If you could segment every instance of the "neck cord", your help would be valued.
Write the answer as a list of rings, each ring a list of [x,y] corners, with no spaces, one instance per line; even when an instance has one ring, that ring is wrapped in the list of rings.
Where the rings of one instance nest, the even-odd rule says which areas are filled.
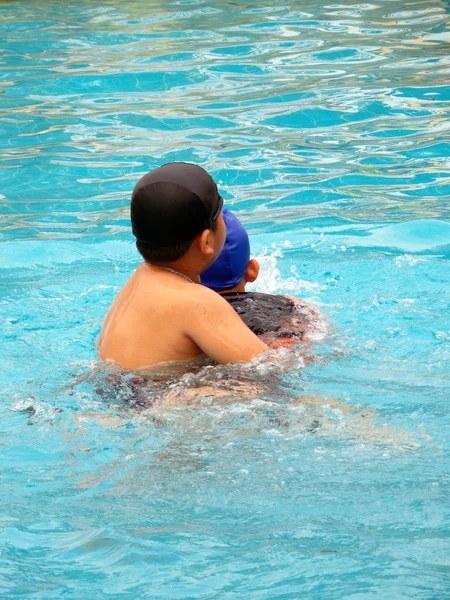
[[[177,275],[184,278],[185,279],[192,283],[195,283],[193,279],[192,279],[188,276],[176,270],[169,267],[158,265],[156,265],[160,268]]]

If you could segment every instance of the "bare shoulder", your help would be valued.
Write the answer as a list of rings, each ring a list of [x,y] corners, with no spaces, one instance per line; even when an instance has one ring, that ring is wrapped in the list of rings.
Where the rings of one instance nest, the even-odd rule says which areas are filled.
[[[189,300],[192,306],[192,308],[202,313],[212,311],[224,312],[226,314],[235,314],[235,312],[226,300],[217,293],[206,287],[201,285],[197,285],[193,286],[190,286],[189,293]]]
[[[194,301],[209,301],[213,302],[219,300],[223,300],[221,296],[212,290],[207,287],[199,284],[189,286],[190,295]]]
[[[249,331],[247,327],[229,303],[217,293],[201,285],[190,286],[189,293],[185,297],[184,314],[189,317],[185,325],[186,330],[191,332],[196,331],[200,328],[207,326],[210,336],[217,335],[223,335],[223,329],[232,328],[236,327],[245,331]]]

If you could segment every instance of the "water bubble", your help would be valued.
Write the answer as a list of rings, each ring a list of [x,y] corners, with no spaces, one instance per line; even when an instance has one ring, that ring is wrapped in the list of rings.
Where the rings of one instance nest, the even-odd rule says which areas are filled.
[[[413,256],[404,254],[406,255],[399,256],[394,259],[394,262],[396,266],[400,268],[401,267],[405,265],[409,265],[412,266],[420,262],[425,262],[425,259],[421,258],[417,258]]]
[[[378,350],[378,346],[375,341],[371,340],[370,340],[365,343],[365,348],[370,351],[373,352],[377,350]]]
[[[434,331],[433,334],[436,340],[450,340],[450,331],[447,332],[443,331]]]

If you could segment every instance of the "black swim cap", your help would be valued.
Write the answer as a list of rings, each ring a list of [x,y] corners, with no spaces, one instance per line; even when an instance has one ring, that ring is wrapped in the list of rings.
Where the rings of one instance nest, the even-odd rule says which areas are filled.
[[[133,233],[137,239],[155,249],[189,241],[193,239],[203,231],[210,228],[219,215],[223,205],[223,201],[211,176],[198,165],[180,162],[166,164],[144,175],[138,182],[133,191],[131,203],[131,220]]]

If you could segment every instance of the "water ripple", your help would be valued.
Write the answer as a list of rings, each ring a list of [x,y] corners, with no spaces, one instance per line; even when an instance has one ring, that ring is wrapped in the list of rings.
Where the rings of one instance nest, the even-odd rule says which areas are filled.
[[[418,218],[447,218],[445,198],[448,193],[448,152],[445,145],[448,126],[448,61],[445,28],[449,16],[445,4],[436,0],[434,5],[418,0],[404,10],[399,3],[310,6],[299,12],[286,6],[260,7],[249,2],[234,13],[210,4],[166,4],[134,2],[125,7],[109,3],[94,9],[86,3],[76,19],[69,8],[53,3],[51,15],[42,3],[42,21],[36,21],[28,3],[3,5],[2,29],[9,34],[0,59],[0,121],[3,131],[0,143],[3,239],[85,235],[124,235],[126,226],[121,209],[126,208],[133,183],[141,173],[162,162],[177,159],[201,162],[220,180],[224,195],[238,209],[246,210],[247,198],[258,198],[259,210],[269,212],[274,224],[287,212],[302,220],[332,213],[335,219],[370,220],[375,203],[386,221]]]

